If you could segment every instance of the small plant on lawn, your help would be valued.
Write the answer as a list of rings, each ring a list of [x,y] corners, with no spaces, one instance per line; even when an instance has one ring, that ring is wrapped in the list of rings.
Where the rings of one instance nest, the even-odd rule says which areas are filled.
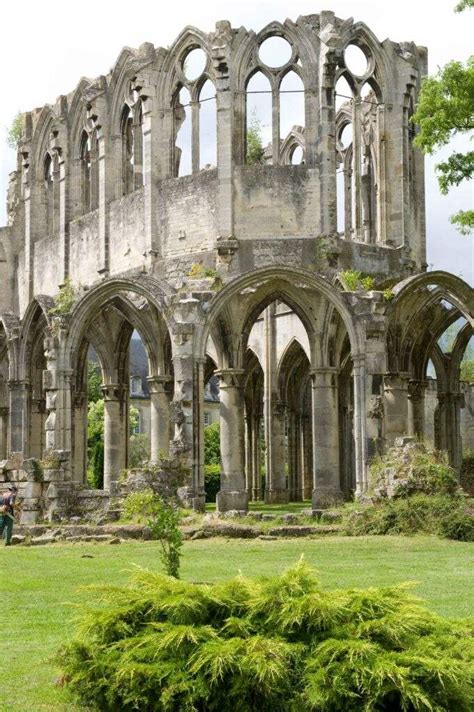
[[[181,516],[176,498],[156,495],[152,490],[148,489],[130,494],[125,500],[122,506],[122,510],[125,518],[145,520],[150,530],[152,539],[159,541],[161,548],[161,560],[168,575],[179,579],[180,560],[183,537],[179,527]]]
[[[61,650],[57,660],[63,672],[62,680],[84,706],[100,710],[145,710],[195,712],[300,712],[410,711],[471,712],[473,701],[474,640],[468,623],[445,620],[429,612],[403,587],[325,591],[303,560],[281,576],[254,580],[241,577],[213,585],[188,583],[142,570],[135,574],[127,588],[93,587],[94,601],[79,619],[75,639]]]

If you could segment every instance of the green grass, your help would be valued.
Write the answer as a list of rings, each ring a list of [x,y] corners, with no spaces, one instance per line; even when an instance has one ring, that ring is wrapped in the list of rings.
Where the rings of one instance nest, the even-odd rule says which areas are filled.
[[[260,512],[278,515],[288,513],[299,513],[303,510],[311,509],[311,500],[308,500],[300,502],[294,502],[275,504],[267,504],[262,501],[253,502],[249,502],[249,512]],[[216,503],[206,503],[206,512],[212,512],[216,511]]]
[[[0,599],[2,603],[3,651],[0,666],[0,711],[33,712],[45,711],[75,712],[79,709],[69,701],[65,691],[53,685],[57,672],[50,659],[60,645],[72,636],[71,618],[74,612],[65,602],[78,602],[92,595],[88,591],[77,592],[77,586],[97,582],[123,584],[133,563],[159,571],[158,543],[153,542],[133,542],[115,546],[100,544],[53,545],[42,548],[0,548],[0,562],[3,573],[0,584]],[[460,617],[472,613],[474,582],[473,545],[430,537],[335,537],[320,539],[266,541],[260,540],[201,540],[185,543],[182,571],[183,579],[199,581],[214,581],[233,576],[240,571],[246,575],[268,574],[282,571],[303,553],[310,564],[318,570],[324,586],[330,588],[354,586],[386,585],[408,580],[417,581],[415,591],[424,598],[431,609],[445,616]]]

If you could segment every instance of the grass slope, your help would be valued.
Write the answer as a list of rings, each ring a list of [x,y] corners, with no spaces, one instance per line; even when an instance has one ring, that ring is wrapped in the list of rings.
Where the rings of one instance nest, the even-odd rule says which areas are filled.
[[[0,561],[3,572],[0,584],[4,649],[0,664],[0,711],[5,712],[75,712],[78,708],[71,704],[63,690],[54,686],[56,670],[48,659],[72,633],[70,620],[74,612],[65,602],[79,602],[90,593],[76,591],[78,586],[94,582],[124,583],[133,564],[159,571],[158,546],[155,542],[131,542],[119,546],[97,545],[55,545],[42,548],[0,548]],[[472,614],[474,582],[473,545],[429,537],[370,537],[360,538],[334,537],[317,540],[250,541],[240,540],[201,540],[185,543],[182,573],[184,579],[210,582],[233,576],[240,571],[246,575],[259,575],[279,572],[295,562],[302,552],[309,563],[319,571],[323,584],[329,588],[356,586],[386,585],[408,580],[419,582],[415,589],[432,610],[446,616],[461,617]]]

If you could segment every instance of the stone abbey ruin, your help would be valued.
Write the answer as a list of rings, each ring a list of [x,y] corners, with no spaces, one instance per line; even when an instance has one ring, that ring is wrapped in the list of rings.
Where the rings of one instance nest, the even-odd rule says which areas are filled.
[[[258,33],[219,22],[211,34],[187,27],[168,50],[148,44],[122,51],[110,74],[80,81],[74,91],[24,115],[17,164],[8,193],[8,225],[0,229],[0,479],[19,482],[24,523],[64,512],[70,504],[115,494],[120,473],[128,465],[129,345],[132,334],[138,331],[147,354],[150,398],[151,463],[162,453],[180,457],[188,474],[181,494],[187,505],[202,509],[204,502],[203,392],[213,373],[220,381],[221,480],[218,510],[246,510],[250,499],[264,498],[270,503],[311,498],[315,509],[365,492],[369,459],[405,434],[430,437],[459,473],[463,447],[474,446],[473,387],[460,381],[460,363],[473,332],[473,290],[462,279],[442,271],[426,272],[423,156],[412,146],[416,128],[410,120],[427,63],[427,50],[410,42],[379,41],[364,24],[323,12],[283,23],[273,22]],[[104,489],[98,493],[87,488],[87,357],[93,347],[101,367],[104,400]],[[440,345],[440,337],[453,323],[459,326],[447,353]],[[296,106],[300,107],[299,121],[291,122]],[[352,66],[357,52],[362,66]]]

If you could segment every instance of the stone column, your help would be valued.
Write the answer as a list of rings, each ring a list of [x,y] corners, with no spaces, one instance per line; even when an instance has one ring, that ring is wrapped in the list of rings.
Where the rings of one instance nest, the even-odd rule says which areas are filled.
[[[446,449],[451,467],[459,473],[462,463],[462,444],[460,424],[461,419],[460,414],[460,410],[464,405],[464,401],[463,394],[456,392],[448,392],[439,395],[441,414],[441,423],[443,438],[442,443],[443,449]]]
[[[311,499],[313,487],[313,473],[312,436],[312,432],[310,419],[307,414],[302,414],[301,419],[300,442],[302,470],[302,495],[304,500]]]
[[[266,431],[268,435],[267,444],[267,487],[265,491],[265,501],[268,503],[285,503],[289,501],[289,494],[286,479],[285,434],[285,415],[286,407],[283,402],[273,402],[266,412],[265,417],[268,422]]]
[[[144,210],[146,253],[150,260],[161,254],[160,235],[160,227],[161,207],[159,197],[158,180],[168,174],[162,165],[164,151],[160,151],[160,139],[161,131],[166,130],[163,126],[163,113],[159,117],[156,105],[156,88],[153,76],[145,70],[142,70],[135,83],[135,89],[139,92],[142,102],[143,130],[143,164],[142,168],[144,201]]]
[[[340,483],[339,457],[338,404],[337,369],[327,367],[315,369],[311,372],[312,384],[312,398],[313,466],[313,483],[312,504],[315,509],[330,505],[343,500]]]
[[[8,447],[9,453],[22,453],[26,458],[28,455],[28,444],[27,440],[28,428],[28,412],[27,405],[30,386],[26,380],[12,380],[8,382],[10,397],[10,416],[9,445]]]
[[[260,501],[262,497],[261,472],[260,434],[260,417],[258,413],[253,413],[251,424],[251,445],[252,467],[252,480],[251,484],[252,490],[252,501]]]
[[[220,380],[220,437],[221,459],[221,488],[217,495],[217,511],[222,512],[233,510],[248,510],[248,494],[245,487],[244,460],[245,456],[244,445],[244,410],[243,383],[244,371],[240,369],[223,369],[216,372]]]
[[[320,107],[318,133],[318,147],[319,171],[321,187],[320,209],[321,215],[320,233],[327,235],[337,234],[337,204],[335,114],[335,75],[337,67],[337,59],[332,45],[336,42],[334,30],[335,24],[334,12],[324,11],[320,14],[320,33],[325,33],[326,41],[320,43],[319,69],[320,73]]]
[[[71,448],[71,380],[73,373],[70,369],[65,368],[64,346],[66,338],[68,323],[66,317],[55,317],[55,328],[58,336],[47,336],[44,341],[44,350],[47,368],[43,373],[43,386],[46,396],[46,405],[47,417],[45,425],[45,449],[50,450],[60,450],[68,453],[64,460],[69,459]]]
[[[58,211],[59,213],[59,255],[61,283],[69,276],[69,226],[68,201],[68,187],[66,163],[64,151],[63,152],[59,146],[56,138],[54,150],[56,151],[59,169],[58,173],[59,201]]]
[[[200,511],[204,508],[205,501],[204,484],[204,453],[203,418],[204,394],[203,361],[194,358],[192,335],[194,326],[190,321],[196,318],[195,311],[199,303],[196,298],[179,298],[174,308],[174,315],[177,322],[176,332],[172,334],[173,343],[174,393],[170,408],[171,419],[174,426],[174,436],[170,444],[170,454],[180,460],[189,473],[185,484],[179,491],[179,495],[184,505]]]
[[[0,410],[0,461],[7,459],[8,455],[8,431],[9,407],[1,407]]]
[[[425,430],[425,390],[427,385],[426,381],[412,379],[408,383],[408,430],[409,434],[419,437],[423,437]]]
[[[83,484],[86,478],[87,462],[87,395],[83,392],[79,392],[74,394],[74,456],[72,474],[72,479],[76,482]]]
[[[300,440],[300,414],[293,410],[289,412],[288,433],[288,461],[289,499],[292,501],[301,501],[303,497],[302,484],[302,470]]]
[[[246,407],[244,416],[245,422],[245,426],[244,430],[245,438],[244,437],[245,445],[245,488],[249,496],[250,501],[252,498],[252,476],[253,472],[252,451],[252,415]]]
[[[366,362],[365,355],[353,355],[354,406],[353,422],[354,434],[355,466],[356,492],[356,496],[360,496],[366,491],[368,483],[367,475],[368,453],[367,430],[368,426],[367,409],[367,395],[366,391],[367,385]]]
[[[116,485],[120,472],[126,467],[126,444],[123,432],[122,399],[120,386],[116,384],[108,384],[102,386],[102,390],[104,397],[104,489],[110,491],[112,495],[115,493]]]
[[[285,404],[279,401],[277,377],[276,328],[275,320],[276,304],[272,303],[264,312],[264,342],[263,346],[264,360],[264,411],[266,458],[266,478],[265,501],[269,503],[288,502],[288,493],[286,483],[285,460]]]
[[[216,30],[211,51],[213,64],[216,75],[217,144],[217,161],[219,177],[217,189],[217,232],[219,237],[226,239],[233,237],[234,229],[234,191],[233,187],[234,145],[234,93],[231,87],[230,71],[231,61],[231,48],[233,40],[233,35],[230,23],[226,21],[216,22]]]
[[[393,446],[396,438],[408,434],[408,375],[388,373],[384,377],[383,381],[384,391],[385,436],[386,442],[388,446]]]
[[[170,419],[170,406],[168,394],[165,387],[172,380],[171,376],[152,376],[147,379],[149,384],[150,396],[150,443],[151,447],[150,454],[150,463],[155,464],[159,461],[160,455],[166,458],[169,457],[170,445],[169,429]]]
[[[42,458],[45,442],[45,404],[43,398],[31,398],[30,401],[29,426],[29,456],[38,459]]]

